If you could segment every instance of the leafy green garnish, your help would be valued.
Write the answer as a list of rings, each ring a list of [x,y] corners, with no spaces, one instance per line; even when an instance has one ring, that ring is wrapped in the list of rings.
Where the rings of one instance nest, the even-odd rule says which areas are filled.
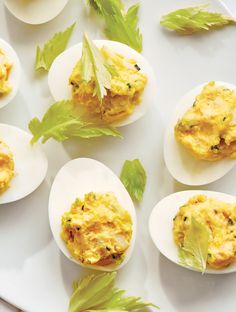
[[[126,12],[123,5],[120,0],[88,0],[89,4],[102,16],[105,22],[105,33],[108,38],[112,40],[121,42],[126,44],[133,48],[139,52],[143,51],[142,50],[142,36],[138,27],[138,20],[139,4],[132,5]]]
[[[132,161],[126,160],[123,166],[121,173],[120,178],[133,200],[141,201],[142,199],[146,183],[146,173],[141,163],[138,159],[136,159]]]
[[[207,260],[209,244],[209,232],[207,227],[198,222],[194,217],[192,217],[190,226],[185,235],[183,247],[179,249],[179,256],[180,264],[187,267],[193,268],[200,271],[204,273],[206,269]]]
[[[209,12],[203,9],[208,5],[200,5],[200,6],[184,8],[185,9],[180,9],[163,16],[160,23],[163,26],[184,35],[190,35],[196,32],[203,31],[207,31],[217,27],[221,27],[228,24],[236,22],[235,19],[226,16],[222,14],[218,13]]]
[[[78,282],[74,283],[74,291],[71,297],[69,305],[69,312],[96,311],[105,311],[110,312],[129,311],[138,310],[148,306],[150,306],[158,309],[159,307],[149,302],[142,301],[141,297],[124,297],[125,291],[114,287],[115,280],[116,276],[116,271],[111,273],[104,273],[96,275],[88,275],[82,279]]]
[[[108,10],[110,6],[111,8],[111,4],[114,5],[121,10],[123,10],[123,5],[121,0],[114,0],[110,1],[110,2],[109,4],[109,0],[103,3],[101,2],[103,1],[95,0],[88,0],[89,5],[93,7],[98,13],[102,14],[102,5],[104,4],[109,6],[107,8]]]
[[[88,35],[84,33],[83,41],[83,45],[81,63],[81,76],[84,81],[88,82],[94,79],[96,87],[94,90],[93,96],[97,96],[101,103],[103,98],[107,93],[106,89],[110,89],[112,76],[112,70],[103,56],[100,51],[90,39]]]
[[[37,71],[41,69],[43,69],[47,71],[50,69],[52,63],[56,57],[64,51],[66,47],[71,35],[76,23],[74,23],[63,32],[56,33],[49,41],[45,43],[43,48],[41,49],[38,45],[36,51],[35,70]]]
[[[114,127],[96,124],[96,123],[84,120],[78,110],[76,106],[73,102],[68,100],[69,101],[63,101],[57,102],[50,106],[48,110],[41,121],[36,117],[31,120],[29,124],[29,128],[33,136],[31,143],[35,143],[37,141],[42,137],[42,143],[45,143],[49,138],[53,138],[58,141],[63,141],[69,138],[73,137],[90,138],[103,136],[107,136],[122,137],[121,135]]]

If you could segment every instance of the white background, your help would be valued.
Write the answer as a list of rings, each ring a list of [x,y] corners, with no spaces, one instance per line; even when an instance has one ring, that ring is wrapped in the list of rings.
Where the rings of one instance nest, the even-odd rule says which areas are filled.
[[[50,186],[59,168],[70,159],[78,157],[91,157],[103,162],[118,174],[125,159],[139,158],[143,163],[148,175],[148,180],[143,202],[137,207],[138,221],[138,233],[136,245],[132,259],[119,273],[117,284],[127,290],[129,294],[139,295],[159,305],[164,312],[209,312],[236,311],[235,291],[236,287],[236,274],[217,276],[202,275],[182,268],[170,262],[158,252],[151,240],[148,231],[148,218],[153,206],[162,198],[170,193],[190,188],[175,182],[166,170],[163,160],[163,136],[165,127],[177,102],[182,95],[197,85],[210,80],[219,80],[236,84],[236,26],[231,26],[214,32],[187,37],[181,37],[162,29],[159,24],[160,16],[181,6],[202,3],[202,0],[142,0],[140,25],[144,40],[144,54],[153,66],[158,79],[158,88],[153,96],[154,103],[148,113],[139,121],[122,129],[124,139],[105,138],[86,141],[76,140],[62,144],[52,141],[48,142],[44,147],[49,159],[49,170],[46,180],[39,189],[25,199],[13,204],[0,206],[0,296],[28,311],[37,312],[65,312],[70,294],[72,281],[86,272],[67,259],[61,254],[52,238],[48,222],[47,205]],[[0,3],[0,37],[6,40],[14,47],[22,63],[23,73],[20,90],[15,100],[0,111],[0,122],[8,123],[26,129],[30,119],[36,115],[41,117],[52,101],[48,88],[46,75],[35,75],[33,68],[36,45],[43,43],[58,31],[77,21],[77,26],[69,45],[80,42],[84,31],[88,31],[94,39],[103,38],[96,19],[90,17],[80,0],[71,0],[62,13],[55,20],[40,26],[29,26],[17,20]],[[235,184],[236,168],[220,180],[203,188],[236,195]],[[224,12],[217,0],[212,0],[212,8]],[[134,1],[126,1],[129,5]]]

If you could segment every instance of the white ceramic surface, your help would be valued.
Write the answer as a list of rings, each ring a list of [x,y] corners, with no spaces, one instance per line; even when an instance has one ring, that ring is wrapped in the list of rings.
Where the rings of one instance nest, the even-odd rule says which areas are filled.
[[[8,80],[12,88],[12,91],[8,94],[0,97],[0,108],[4,107],[12,101],[16,95],[19,87],[21,72],[21,68],[19,59],[16,53],[12,47],[5,41],[2,39],[0,39],[0,48],[5,54],[9,62],[13,63],[13,67],[12,67],[10,72],[9,79]]]
[[[236,16],[236,8],[235,1],[233,0],[219,0],[219,1],[225,9],[227,11],[228,15],[230,15],[234,17]]]
[[[4,204],[12,202],[23,198],[31,193],[41,184],[44,179],[46,175],[48,166],[48,162],[46,156],[42,150],[40,145],[36,144],[32,146],[30,143],[31,135],[28,133],[18,128],[8,125],[4,124],[0,124],[0,139],[7,144],[11,151],[13,155],[14,159],[15,169],[14,167],[15,175],[11,181],[10,186],[0,197],[0,204]]]
[[[136,107],[134,111],[130,116],[125,119],[114,124],[114,126],[124,126],[132,123],[139,119],[146,113],[148,108],[153,103],[155,99],[155,95],[157,91],[157,85],[155,75],[152,68],[148,62],[143,56],[133,49],[124,44],[118,42],[106,40],[95,40],[94,42],[97,47],[101,48],[102,46],[106,46],[116,52],[129,58],[135,59],[142,72],[148,77],[148,81],[145,87],[140,104]],[[80,58],[82,54],[82,43],[80,43],[68,49],[57,57],[54,61],[49,71],[48,78],[49,86],[51,93],[55,100],[71,99],[71,88],[69,85],[69,78],[71,74],[74,67]]]
[[[233,168],[236,163],[236,160],[227,158],[219,161],[212,162],[195,159],[188,150],[175,139],[174,128],[178,121],[193,104],[197,95],[200,94],[203,88],[208,83],[204,83],[196,87],[183,96],[180,101],[166,130],[164,146],[164,155],[166,166],[174,178],[181,183],[189,185],[204,185],[216,181],[226,174]],[[236,86],[225,82],[217,81],[215,85],[222,85],[236,92]]]
[[[64,8],[68,1],[69,0],[5,0],[4,2],[9,11],[18,19],[26,23],[31,24],[40,24],[45,23],[51,20],[57,16]]]
[[[83,199],[85,194],[92,192],[104,193],[109,192],[114,193],[122,207],[128,211],[132,219],[133,224],[132,229],[132,238],[130,246],[125,255],[124,261],[118,266],[90,266],[90,268],[103,271],[112,271],[120,269],[127,263],[131,256],[134,246],[136,234],[136,212],[132,201],[127,191],[117,176],[107,167],[103,164],[95,160],[87,158],[79,158],[70,161],[61,168],[56,177],[52,186],[49,199],[49,219],[52,232],[55,240],[58,246],[66,257],[82,266],[84,265],[72,257],[60,235],[61,233],[61,220],[62,216],[65,212],[69,211],[72,204],[77,197]],[[86,267],[89,268],[88,264]]]
[[[186,203],[191,197],[201,194],[211,198],[214,198],[224,202],[231,203],[236,203],[236,197],[223,193],[209,191],[195,190],[187,190],[189,191],[178,192],[170,195],[161,200],[153,209],[149,221],[149,231],[153,241],[156,246],[163,255],[173,262],[179,265],[178,253],[178,249],[173,239],[173,219],[176,215],[180,207]],[[222,274],[236,272],[236,262],[226,268],[218,270],[215,270],[210,268],[205,271],[205,273],[214,274]]]
[[[76,140],[63,144],[49,140],[43,147],[48,157],[49,165],[46,179],[38,189],[29,196],[12,204],[0,206],[0,244],[1,248],[0,267],[0,296],[29,312],[67,312],[68,301],[72,291],[72,283],[91,271],[83,269],[62,255],[52,236],[48,220],[48,201],[51,184],[59,169],[72,158],[89,157],[101,161],[119,175],[124,160],[138,158],[142,161],[147,173],[147,184],[142,203],[136,207],[137,219],[137,233],[134,251],[130,261],[119,271],[116,286],[127,290],[128,294],[140,296],[159,305],[164,312],[223,312],[235,312],[236,274],[216,275],[202,275],[183,268],[173,263],[160,254],[150,238],[148,227],[149,214],[156,203],[170,193],[187,189],[182,185],[175,181],[169,173],[163,161],[163,135],[178,100],[191,89],[205,81],[220,80],[235,83],[236,64],[234,60],[236,54],[235,25],[211,33],[180,37],[159,27],[160,16],[179,7],[201,4],[202,0],[161,1],[153,0],[141,0],[140,25],[144,40],[144,55],[153,67],[158,80],[158,89],[153,99],[154,103],[143,118],[129,126],[121,129],[125,139],[103,138],[91,140]],[[47,76],[34,75],[33,71],[36,45],[46,41],[50,35],[68,27],[68,23],[79,22],[70,39],[72,46],[81,41],[84,31],[88,32],[92,38],[100,39],[104,37],[102,30],[96,19],[87,13],[81,1],[71,0],[60,15],[48,24],[35,28],[20,22],[7,13],[2,2],[0,6],[0,31],[2,37],[13,45],[19,56],[24,70],[21,82],[21,90],[11,104],[0,110],[0,122],[11,124],[26,129],[29,119],[35,116],[41,117],[53,101],[48,90]],[[236,195],[235,183],[236,173],[235,168],[222,178],[206,187],[208,189]],[[210,9],[224,12],[217,0],[212,0]],[[138,1],[127,0],[127,6]]]

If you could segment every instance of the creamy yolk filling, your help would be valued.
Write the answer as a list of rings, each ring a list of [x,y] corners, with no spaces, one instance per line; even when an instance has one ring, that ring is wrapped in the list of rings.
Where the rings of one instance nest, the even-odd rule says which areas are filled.
[[[8,61],[6,57],[4,52],[0,49],[0,96],[7,94],[10,92],[11,92],[12,88],[9,83],[8,79],[13,65],[12,64],[12,63]]]
[[[234,204],[226,203],[213,198],[209,198],[203,195],[198,195],[189,199],[189,201],[180,208],[173,222],[173,234],[175,242],[179,248],[183,246],[185,235],[191,224],[191,218],[193,217],[200,223],[204,225],[208,228],[210,235],[207,262],[210,267],[217,269],[219,269],[227,266],[236,260],[236,205]]]
[[[223,86],[216,86],[215,82],[210,82],[204,87],[202,91],[197,97],[193,105],[179,120],[175,128],[175,138],[192,153],[192,155],[199,159],[210,161],[214,161],[222,159],[226,157],[236,158],[236,96],[235,92]]]
[[[84,195],[84,200],[78,199],[72,204],[70,211],[65,213],[62,217],[62,227],[61,236],[72,256],[84,264],[94,264],[104,266],[112,264],[117,264],[123,261],[125,253],[129,247],[132,235],[132,223],[131,218],[128,212],[120,206],[114,194],[110,193],[101,194],[92,192]]]
[[[112,77],[110,90],[107,90],[107,94],[103,99],[101,104],[97,96],[94,96],[95,85],[95,81],[85,82],[81,77],[81,62],[79,61],[76,65],[69,79],[69,82],[72,87],[72,95],[75,102],[86,110],[91,117],[98,118],[107,123],[111,123],[125,118],[132,114],[135,108],[140,102],[143,91],[147,82],[147,77],[141,72],[141,68],[138,65],[135,60],[126,58],[119,54],[115,53],[106,47],[102,47],[100,51],[107,60],[109,60],[109,64],[114,67],[115,73]]]
[[[14,175],[14,162],[12,153],[11,153],[9,148],[4,142],[0,141],[0,193],[2,193],[6,191],[10,185],[10,183]]]

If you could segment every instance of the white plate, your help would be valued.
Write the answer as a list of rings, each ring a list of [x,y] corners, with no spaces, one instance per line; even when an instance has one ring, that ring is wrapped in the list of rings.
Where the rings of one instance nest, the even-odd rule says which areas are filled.
[[[176,140],[174,132],[174,128],[178,121],[193,104],[197,95],[200,94],[203,88],[208,82],[207,82],[194,88],[181,98],[173,115],[172,119],[167,127],[164,142],[164,155],[166,166],[174,178],[178,181],[184,184],[197,186],[198,185],[203,185],[211,183],[221,178],[231,170],[236,163],[236,160],[227,158],[217,161],[212,162],[203,160],[199,160],[193,157],[189,151]],[[218,81],[217,80],[216,85],[222,85],[236,92],[236,86],[226,82]]]
[[[112,266],[97,266],[91,265],[90,268],[105,271],[112,271],[120,269],[129,261],[134,248],[136,233],[136,212],[132,201],[128,193],[119,178],[107,167],[103,164],[95,160],[87,158],[79,158],[70,161],[61,168],[56,177],[52,186],[49,199],[49,219],[52,232],[55,240],[58,246],[65,256],[74,262],[82,266],[84,265],[72,257],[61,237],[61,222],[62,216],[65,212],[69,211],[76,198],[84,199],[84,195],[90,192],[104,193],[111,192],[115,195],[122,207],[128,211],[131,217],[133,223],[132,228],[132,237],[129,248],[125,254],[125,257],[122,263],[116,267]],[[90,267],[88,265],[83,267]]]
[[[162,29],[158,24],[161,15],[182,6],[201,4],[203,0],[166,0],[161,2],[156,0],[141,0],[140,25],[144,40],[144,54],[153,67],[158,79],[158,89],[153,99],[154,103],[143,118],[122,130],[125,139],[103,138],[88,140],[76,140],[63,144],[50,140],[44,145],[49,161],[49,170],[45,181],[34,193],[22,200],[0,208],[0,244],[1,248],[0,267],[0,296],[29,312],[67,312],[69,298],[72,291],[72,282],[93,271],[83,269],[66,258],[59,250],[52,236],[48,220],[48,201],[51,184],[59,169],[69,160],[80,157],[92,157],[106,164],[114,172],[119,175],[124,160],[138,158],[142,161],[148,176],[146,189],[142,203],[136,207],[137,219],[137,234],[134,252],[129,262],[119,271],[116,286],[127,290],[129,295],[138,295],[161,306],[160,312],[223,312],[235,312],[236,274],[218,275],[202,275],[183,268],[173,263],[160,254],[153,244],[148,231],[148,219],[152,208],[159,200],[168,194],[184,189],[183,185],[178,184],[170,175],[163,161],[163,140],[164,130],[178,100],[184,94],[200,83],[214,79],[235,83],[236,63],[233,61],[236,53],[235,26],[230,26],[210,33],[181,37]],[[21,92],[13,103],[0,111],[0,122],[13,124],[25,129],[29,118],[36,116],[41,117],[53,100],[50,95],[45,77],[33,76],[33,66],[36,44],[48,41],[48,32],[55,32],[68,26],[68,20],[79,22],[78,32],[73,33],[71,43],[76,44],[82,40],[82,33],[86,30],[92,38],[103,38],[102,29],[83,7],[82,1],[70,0],[64,13],[48,25],[33,27],[20,23],[5,12],[4,7],[0,5],[0,26],[2,37],[14,43],[14,47],[19,52],[24,69]],[[207,188],[236,195],[235,184],[236,172],[234,168],[228,175]],[[211,9],[222,12],[217,0],[213,0]],[[126,1],[128,5],[134,1]]]
[[[21,72],[21,68],[19,59],[15,51],[14,50],[7,42],[2,39],[0,39],[0,49],[2,49],[6,56],[9,61],[13,63],[13,67],[11,69],[8,81],[12,88],[12,91],[8,94],[0,97],[0,108],[4,107],[12,101],[16,95],[19,87]]]
[[[223,193],[216,192],[210,191],[194,190],[194,191],[189,190],[172,194],[166,197],[159,202],[154,208],[150,216],[149,223],[149,231],[153,241],[156,246],[163,255],[173,262],[179,265],[178,253],[178,249],[174,241],[173,236],[173,219],[176,215],[179,210],[179,208],[183,205],[192,197],[200,194],[226,202],[236,204],[236,197]],[[216,274],[222,274],[236,272],[236,262],[223,269],[218,270],[210,269],[210,268],[205,271],[205,273]]]
[[[5,0],[5,5],[8,9],[15,17],[24,22],[30,24],[41,24],[49,21],[56,17],[64,8],[68,1],[69,0]]]
[[[142,117],[147,111],[149,107],[153,103],[157,91],[157,87],[155,75],[150,65],[146,59],[139,53],[133,49],[122,43],[108,40],[94,40],[95,45],[100,48],[103,46],[106,46],[116,52],[121,54],[128,58],[134,59],[141,68],[141,72],[145,74],[148,78],[148,80],[142,95],[141,102],[135,108],[134,112],[129,116],[123,120],[117,122],[112,125],[119,127],[127,125],[132,123],[136,121]],[[70,99],[72,94],[71,86],[69,84],[69,78],[71,74],[73,69],[79,60],[82,54],[82,43],[80,43],[68,49],[58,56],[54,61],[49,71],[48,78],[49,87],[52,95],[56,101],[67,99]]]
[[[15,168],[14,167],[15,174],[11,181],[10,186],[0,197],[0,204],[10,203],[25,197],[34,191],[41,184],[44,179],[46,175],[48,166],[48,162],[46,156],[42,150],[40,144],[30,145],[31,136],[30,134],[18,128],[8,125],[4,124],[0,124],[0,139],[7,144],[11,151],[13,155],[14,160]]]

